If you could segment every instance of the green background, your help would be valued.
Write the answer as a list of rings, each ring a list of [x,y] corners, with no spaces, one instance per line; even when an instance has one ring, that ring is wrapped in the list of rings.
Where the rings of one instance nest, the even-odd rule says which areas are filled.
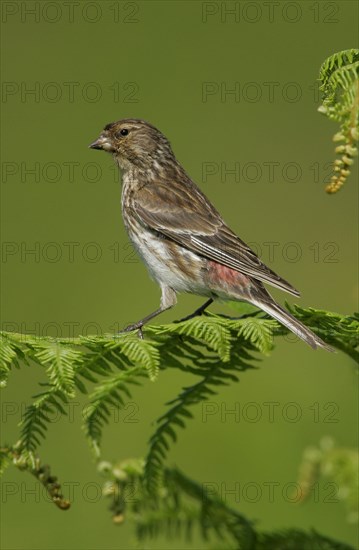
[[[241,238],[257,247],[264,261],[303,292],[299,304],[350,314],[357,307],[357,192],[354,172],[338,196],[326,196],[324,189],[334,155],[332,137],[338,127],[316,111],[319,104],[316,81],[321,63],[332,53],[356,46],[357,2],[283,2],[271,4],[258,2],[105,2],[80,2],[72,19],[64,2],[40,2],[37,16],[25,12],[35,2],[3,2],[2,195],[2,325],[3,329],[67,336],[74,334],[116,330],[157,308],[160,293],[128,244],[120,213],[120,186],[110,156],[87,148],[106,123],[126,117],[144,118],[160,128],[169,139],[179,160]],[[356,378],[351,360],[341,354],[330,354],[281,338],[272,354],[256,370],[244,373],[239,383],[219,390],[214,407],[243,408],[253,401],[263,414],[259,422],[218,413],[204,421],[200,406],[170,454],[169,461],[197,480],[232,489],[253,481],[261,487],[262,495],[255,504],[240,491],[240,502],[231,494],[221,496],[265,529],[288,527],[309,528],[354,544],[357,528],[347,523],[344,504],[324,501],[328,494],[322,486],[318,500],[295,506],[282,496],[283,487],[296,480],[302,452],[309,445],[317,445],[323,436],[332,436],[340,446],[356,446]],[[34,480],[12,469],[6,471],[2,507],[2,549],[129,549],[135,545],[130,524],[114,527],[104,501],[99,500],[97,475],[80,424],[80,403],[70,418],[54,423],[40,452],[63,482],[74,483],[74,505],[64,514],[38,496]],[[134,393],[135,424],[123,415],[105,431],[104,457],[114,460],[143,455],[156,417],[189,380],[182,374],[169,372]],[[15,372],[3,397],[3,440],[15,441],[22,408],[38,390],[38,381],[45,379],[37,369]],[[176,310],[163,314],[161,323],[184,316],[202,302],[197,296],[181,296]],[[185,548],[183,540],[148,543],[147,548]],[[293,402],[300,407],[301,419],[291,423],[283,412]],[[326,404],[332,402],[337,408],[335,424],[326,422]],[[279,402],[273,423],[269,422],[264,402]],[[272,503],[265,488],[269,482],[280,483]],[[239,162],[239,177],[223,174]],[[238,8],[237,16],[226,14],[225,6]],[[314,420],[313,403],[320,409],[319,423]],[[222,93],[237,86],[238,97]],[[216,305],[212,310],[230,313],[226,306]],[[199,538],[193,540],[193,548],[205,547]],[[32,167],[40,171],[38,177],[25,172]],[[37,88],[35,95],[25,95],[25,88]],[[268,243],[277,243],[271,258]],[[209,165],[216,174],[203,176]],[[273,166],[274,176],[270,182],[269,165]],[[26,249],[35,249],[37,254],[25,254]],[[210,86],[213,95],[203,94]],[[283,303],[285,296],[275,292]]]

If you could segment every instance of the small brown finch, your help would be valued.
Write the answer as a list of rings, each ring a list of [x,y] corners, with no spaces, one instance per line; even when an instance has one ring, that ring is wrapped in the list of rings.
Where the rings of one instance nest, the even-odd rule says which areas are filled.
[[[126,331],[140,329],[148,321],[177,303],[176,292],[188,292],[208,297],[206,303],[189,317],[200,314],[216,299],[245,301],[259,307],[284,325],[314,348],[320,347],[333,351],[328,345],[274,301],[262,283],[267,283],[297,296],[300,292],[262,263],[256,255],[226,224],[212,204],[190,178],[175,157],[168,140],[159,130],[143,120],[125,119],[106,125],[99,138],[89,147],[110,152],[122,172],[122,214],[129,237],[142,257],[154,279],[159,283],[162,292],[160,308],[126,329]]]

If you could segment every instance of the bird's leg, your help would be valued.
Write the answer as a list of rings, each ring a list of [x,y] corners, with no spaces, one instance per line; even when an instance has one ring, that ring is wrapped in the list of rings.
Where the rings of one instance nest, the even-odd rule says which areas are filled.
[[[161,284],[161,291],[162,291],[160,308],[151,313],[139,321],[126,327],[122,332],[130,332],[135,330],[139,330],[138,334],[140,338],[143,338],[143,334],[142,329],[143,325],[147,323],[147,322],[166,310],[174,306],[177,302],[176,292],[170,287]]]
[[[177,323],[181,322],[186,321],[197,316],[203,315],[202,314],[208,306],[212,304],[214,300],[212,298],[208,300],[202,305],[202,306],[197,309],[191,314],[177,321],[174,321]]]
[[[138,334],[141,339],[143,338],[143,334],[142,329],[143,325],[147,323],[150,320],[158,315],[164,311],[169,308],[163,308],[161,307],[156,310],[139,321],[133,324],[129,325],[124,329],[120,332],[130,332],[135,330],[139,330]]]

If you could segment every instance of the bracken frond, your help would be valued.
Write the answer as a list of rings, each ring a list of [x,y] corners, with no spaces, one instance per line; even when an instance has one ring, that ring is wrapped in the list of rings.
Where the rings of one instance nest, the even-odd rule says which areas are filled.
[[[100,446],[102,435],[103,426],[108,423],[113,410],[119,410],[125,406],[125,398],[131,398],[131,394],[128,385],[137,385],[140,383],[138,378],[146,376],[146,372],[144,367],[133,367],[108,378],[103,382],[97,385],[95,389],[89,397],[90,400],[87,406],[84,421],[84,429],[92,449],[98,459],[100,455]]]
[[[323,93],[323,99],[318,111],[340,124],[340,130],[333,138],[335,142],[344,142],[337,146],[335,152],[339,155],[334,164],[334,174],[331,179],[331,183],[326,187],[326,191],[331,194],[335,193],[342,187],[350,173],[355,157],[358,153],[357,143],[359,139],[359,50],[351,49],[336,53],[325,60],[321,68],[319,77],[321,84],[320,89]]]
[[[228,508],[219,498],[207,493],[201,485],[166,467],[166,460],[171,444],[177,440],[178,428],[184,428],[192,416],[194,408],[218,392],[221,386],[236,382],[240,373],[255,368],[258,352],[267,353],[272,347],[272,336],[287,334],[287,329],[253,308],[242,311],[238,319],[208,313],[185,322],[145,327],[143,341],[135,334],[80,336],[70,339],[42,337],[4,332],[0,334],[0,366],[5,376],[11,375],[11,366],[27,361],[29,368],[40,367],[47,378],[44,390],[34,398],[26,410],[21,425],[20,439],[15,445],[1,448],[0,459],[4,468],[11,463],[34,474],[46,487],[54,502],[63,510],[69,505],[60,492],[59,485],[46,466],[41,466],[36,453],[53,419],[66,414],[66,404],[75,396],[75,388],[88,396],[87,414],[84,420],[86,434],[98,458],[100,450],[103,429],[110,419],[112,410],[126,406],[126,399],[131,396],[130,390],[148,376],[153,379],[164,369],[177,369],[190,379],[175,398],[167,403],[167,411],[156,421],[145,461],[125,461],[128,465],[114,468],[113,479],[106,489],[106,494],[112,498],[112,509],[116,523],[121,523],[127,513],[135,520],[140,537],[155,536],[159,533],[190,533],[195,528],[199,530],[204,539],[214,536],[223,544],[227,539],[232,548],[254,550],[268,547],[293,548],[289,545],[290,536],[297,537],[297,532],[258,534],[247,520],[237,512]],[[291,306],[292,313],[327,342],[354,359],[358,359],[359,317]],[[301,549],[327,540],[316,534],[298,532]],[[135,483],[136,497],[131,503],[125,499],[126,483]],[[327,548],[346,548],[329,541]]]
[[[56,386],[52,386],[46,391],[34,396],[35,399],[31,405],[26,408],[23,419],[20,423],[21,431],[21,436],[17,445],[23,450],[34,452],[41,441],[45,437],[47,428],[49,423],[53,422],[58,415],[66,415],[67,413],[62,404],[68,403],[67,395],[59,390]]]
[[[82,355],[80,351],[75,350],[67,345],[54,341],[39,341],[32,344],[33,351],[32,358],[45,367],[51,384],[69,397],[74,397],[75,393],[75,372],[82,362]]]

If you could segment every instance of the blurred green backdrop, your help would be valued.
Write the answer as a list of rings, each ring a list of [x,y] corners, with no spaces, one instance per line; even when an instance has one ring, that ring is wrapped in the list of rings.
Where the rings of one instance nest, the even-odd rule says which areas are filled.
[[[319,98],[316,80],[321,63],[332,53],[356,46],[358,6],[356,2],[115,2],[2,2],[2,288],[2,329],[66,336],[116,330],[156,308],[160,293],[129,245],[120,216],[120,185],[110,156],[86,148],[106,123],[126,117],[144,118],[160,128],[170,139],[177,156],[234,229],[261,254],[263,260],[302,291],[301,304],[350,314],[357,306],[357,241],[358,204],[355,173],[337,196],[327,196],[323,191],[333,158],[335,125],[317,113]],[[264,529],[313,527],[325,534],[355,544],[356,527],[347,523],[345,507],[339,502],[327,502],[325,489],[303,506],[290,504],[282,492],[287,483],[295,482],[303,449],[330,435],[340,446],[356,446],[356,381],[352,361],[340,354],[315,353],[302,343],[280,340],[271,356],[263,361],[258,370],[243,374],[240,383],[219,391],[214,407],[241,410],[253,401],[263,414],[257,422],[217,412],[206,420],[200,407],[170,454],[170,461],[201,482],[215,482],[225,498]],[[80,427],[80,403],[69,417],[53,425],[41,453],[75,497],[71,510],[64,514],[43,499],[33,480],[11,468],[4,477],[2,511],[2,549],[125,549],[135,547],[130,525],[114,526],[97,490],[100,482]],[[153,421],[189,379],[170,372],[135,392],[135,424],[121,417],[106,430],[104,453],[111,461],[144,454]],[[15,441],[22,409],[37,390],[41,372],[25,369],[14,374],[2,399],[3,440]],[[184,316],[201,303],[200,297],[182,296],[176,310],[162,315],[163,322]],[[254,503],[238,487],[254,481],[263,493]],[[148,548],[185,548],[183,540],[148,543]],[[298,422],[290,422],[284,411],[294,401],[302,413]],[[279,403],[273,423],[268,421],[266,402]],[[335,423],[326,422],[327,403],[336,403]],[[269,482],[279,483],[273,502],[266,491]],[[192,548],[203,548],[200,539],[193,541]],[[314,417],[313,406],[320,411],[319,419]],[[213,310],[230,312],[218,304]],[[224,494],[234,487],[236,494]]]

